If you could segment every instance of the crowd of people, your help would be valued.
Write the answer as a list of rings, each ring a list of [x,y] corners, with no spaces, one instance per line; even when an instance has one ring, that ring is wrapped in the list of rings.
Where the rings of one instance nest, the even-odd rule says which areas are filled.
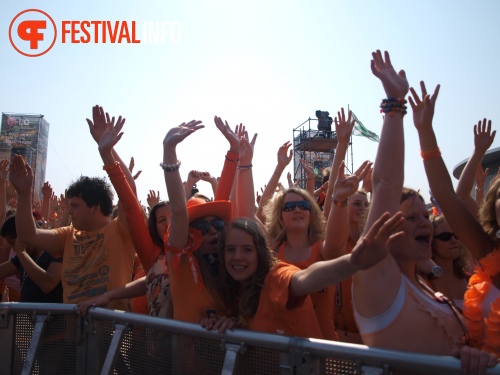
[[[483,171],[481,161],[496,135],[486,119],[474,126],[474,152],[466,166],[455,191],[438,146],[432,122],[440,85],[429,95],[423,81],[420,85],[421,95],[409,85],[404,71],[395,72],[388,53],[373,52],[370,69],[382,84],[386,97],[382,100],[383,124],[375,162],[365,161],[355,172],[346,176],[344,160],[355,121],[342,107],[334,120],[338,143],[331,167],[326,172],[321,186],[315,190],[315,168],[305,160],[300,161],[307,177],[301,188],[289,178],[287,189],[279,181],[292,158],[291,142],[285,142],[277,151],[277,165],[261,195],[255,196],[252,163],[257,135],[251,138],[242,124],[234,130],[218,117],[213,118],[217,129],[229,144],[219,179],[206,172],[190,171],[184,183],[176,147],[206,126],[196,119],[170,129],[163,140],[163,169],[169,201],[162,201],[153,189],[148,196],[149,210],[144,210],[137,197],[132,168],[124,163],[116,151],[126,119],[110,117],[100,106],[94,106],[92,120],[86,120],[119,203],[114,209],[112,188],[105,179],[81,176],[58,199],[47,182],[44,186],[42,205],[32,206],[33,173],[23,157],[18,155],[0,162],[0,210],[2,245],[0,252],[0,275],[4,301],[75,303],[81,316],[94,305],[199,324],[208,330],[246,329],[263,332],[354,343],[389,349],[460,357],[463,370],[475,374],[495,365],[500,354],[500,209],[497,202],[500,191],[500,177],[485,186],[487,171]],[[413,122],[418,132],[423,163],[436,206],[430,211],[418,191],[404,186],[404,127],[408,90]],[[193,186],[202,180],[212,184],[213,199],[192,191]],[[470,195],[475,184],[475,199]]]

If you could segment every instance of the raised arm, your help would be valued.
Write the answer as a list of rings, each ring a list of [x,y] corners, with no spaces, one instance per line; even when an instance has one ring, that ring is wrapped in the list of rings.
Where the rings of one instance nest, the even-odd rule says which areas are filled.
[[[250,142],[248,138],[248,133],[245,132],[245,136],[240,139],[240,162],[238,167],[237,188],[238,214],[239,217],[246,217],[257,221],[254,201],[254,194],[253,169],[252,164],[255,142],[256,142],[257,134],[254,135]]]
[[[293,155],[293,150],[290,149],[291,145],[291,142],[287,141],[279,148],[277,155],[277,165],[271,177],[262,194],[259,204],[256,216],[264,224],[266,219],[263,212],[263,209],[265,206],[273,196],[275,191],[278,186],[279,180],[286,166],[288,166],[292,159]]]
[[[143,215],[141,206],[126,178],[124,173],[121,169],[121,164],[116,162],[112,151],[114,147],[119,141],[123,134],[122,130],[124,123],[120,117],[115,126],[113,122],[109,123],[104,131],[101,135],[98,145],[100,154],[104,164],[104,167],[116,191],[121,204],[122,215],[120,220],[124,220],[134,247],[146,272],[150,269],[160,250],[155,246],[149,233],[147,225]]]
[[[457,186],[456,193],[458,196],[464,203],[472,214],[477,217],[479,205],[476,202],[471,196],[471,192],[474,184],[474,180],[479,168],[481,168],[481,162],[486,152],[490,147],[494,140],[496,131],[491,132],[491,120],[487,122],[487,120],[483,119],[482,124],[479,120],[477,125],[474,125],[474,150],[465,167],[461,175]]]
[[[43,198],[42,203],[41,215],[45,220],[49,220],[50,202],[53,192],[52,188],[49,183],[48,181],[43,184],[43,186],[41,190]]]
[[[189,200],[191,196],[191,192],[194,186],[200,181],[201,177],[201,172],[200,172],[196,170],[191,170],[188,174],[187,180],[186,181],[184,185],[184,190],[186,198],[186,201]]]
[[[41,248],[50,253],[55,257],[62,257],[63,246],[55,232],[51,230],[37,229],[32,214],[32,192],[33,176],[31,167],[25,162],[22,156],[18,155],[13,155],[10,171],[10,179],[17,193],[16,229],[18,240],[34,247]]]
[[[212,188],[213,194],[214,200],[215,198],[218,184],[217,177],[213,176],[208,172],[202,172],[201,179],[202,180],[210,184]]]
[[[481,164],[479,164],[475,175],[476,188],[475,201],[478,207],[481,205],[484,199],[484,194],[485,182],[489,173],[489,168],[483,169]]]
[[[184,248],[188,241],[189,220],[184,189],[179,171],[180,162],[177,158],[176,148],[178,144],[191,134],[200,129],[204,128],[200,121],[193,120],[187,123],[184,123],[169,130],[163,141],[164,152],[162,168],[164,169],[164,174],[167,191],[170,203],[171,215],[171,220],[168,241],[176,248]]]
[[[321,248],[321,253],[324,260],[334,259],[344,255],[349,235],[348,198],[358,190],[359,183],[370,170],[371,164],[369,161],[365,161],[353,175],[345,176],[344,171],[345,167],[342,161],[335,184],[333,194],[333,203],[331,206],[327,221],[326,236],[325,240]]]
[[[217,128],[227,140],[230,146],[229,150],[226,154],[225,161],[214,199],[215,200],[229,200],[235,176],[239,155],[239,139],[229,126],[227,122],[223,123],[220,117],[215,116],[214,121]]]
[[[435,104],[439,90],[439,84],[431,97],[427,93],[424,82],[421,82],[422,100],[412,87],[411,91],[413,98],[410,97],[410,103],[412,107],[414,124],[418,133],[422,157],[427,177],[433,196],[437,201],[450,226],[464,245],[478,260],[493,248],[494,244],[491,238],[484,231],[474,215],[470,212],[454,190],[450,176],[441,155],[433,128],[432,121]]]
[[[349,111],[347,119],[344,112],[344,108],[341,108],[334,120],[338,142],[332,163],[329,179],[328,188],[325,199],[323,210],[326,220],[330,212],[330,208],[332,204],[332,196],[336,179],[339,172],[340,165],[345,158],[350,139],[355,122],[350,111]]]
[[[399,210],[404,178],[404,135],[403,122],[405,97],[409,86],[404,71],[396,72],[392,65],[388,51],[383,58],[382,53],[378,50],[372,54],[371,68],[374,75],[381,80],[387,98],[382,101],[382,108],[390,111],[385,114],[379,144],[372,174],[373,196],[366,224],[363,233],[367,233],[379,217],[388,212],[393,215]],[[379,314],[387,310],[394,300],[401,281],[401,272],[395,259],[388,253],[384,259],[374,266],[366,270],[357,273],[353,278],[353,301],[357,310],[362,316],[371,317]],[[391,108],[400,109],[391,112]],[[379,297],[375,304],[372,302]]]
[[[98,145],[101,136],[107,128],[113,119],[114,123],[114,116],[111,120],[108,113],[105,113],[101,106],[96,105],[92,108],[93,116],[93,121],[86,119],[89,126],[90,133]],[[128,182],[135,194],[136,194],[136,187],[134,179],[127,165],[123,161],[118,154],[114,148],[112,151],[114,161],[119,162],[122,170],[124,172]],[[125,122],[125,119],[122,119],[123,123]]]
[[[306,174],[306,190],[312,195],[310,196],[314,196],[315,184],[315,177],[314,168],[312,164],[306,160],[304,159],[300,159],[300,162]]]

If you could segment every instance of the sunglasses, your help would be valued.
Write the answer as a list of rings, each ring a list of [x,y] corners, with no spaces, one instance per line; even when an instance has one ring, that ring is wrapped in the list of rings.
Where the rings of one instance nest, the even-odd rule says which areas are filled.
[[[434,238],[436,238],[440,240],[446,242],[446,241],[450,241],[453,236],[455,239],[459,239],[458,238],[454,233],[450,232],[443,232],[438,235],[434,236]]]
[[[220,231],[222,231],[225,227],[224,221],[220,219],[217,218],[209,221],[207,220],[200,220],[193,222],[190,226],[197,230],[201,231],[202,235],[205,235],[209,233],[211,225],[215,230]]]
[[[311,205],[309,201],[303,200],[301,201],[296,201],[286,202],[282,207],[282,211],[287,212],[294,211],[297,207],[301,210],[305,210],[310,211],[311,209]]]

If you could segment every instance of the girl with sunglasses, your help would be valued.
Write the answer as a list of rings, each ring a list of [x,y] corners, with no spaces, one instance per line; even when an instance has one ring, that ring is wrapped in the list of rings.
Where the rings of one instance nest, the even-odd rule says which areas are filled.
[[[438,290],[444,293],[448,298],[461,312],[463,309],[463,300],[467,287],[470,276],[467,271],[468,267],[466,256],[466,250],[456,235],[452,232],[450,227],[443,215],[435,215],[430,218],[434,228],[434,233],[432,243],[432,259],[437,266],[441,267],[444,271],[444,275],[434,280],[429,280],[434,290]]]
[[[416,262],[431,258],[431,242],[434,233],[427,208],[421,196],[415,190],[403,189],[404,175],[404,135],[403,118],[406,111],[405,100],[409,87],[404,70],[396,74],[388,53],[383,57],[379,50],[372,54],[371,68],[374,75],[382,81],[386,96],[380,107],[385,114],[373,171],[373,193],[364,233],[368,231],[382,212],[402,212],[405,219],[401,229],[405,234],[391,243],[390,252],[381,262],[370,268],[356,273],[353,277],[353,301],[356,320],[365,345],[390,349],[437,355],[460,355],[462,369],[471,373],[484,372],[487,365],[492,366],[496,363],[496,357],[463,344],[467,337],[461,318],[447,303],[442,303],[419,282],[416,276]],[[431,96],[424,94],[427,111],[421,112],[414,107],[414,119],[431,120],[437,91]],[[424,152],[434,148],[422,144],[423,157],[431,156]]]
[[[286,155],[286,144],[281,147],[278,153],[278,165],[263,194],[262,200],[269,202],[264,206],[264,216],[266,220],[266,228],[272,240],[272,245],[276,252],[278,259],[304,269],[317,262],[336,258],[344,254],[343,250],[348,234],[348,221],[346,217],[339,218],[339,213],[346,210],[347,198],[356,191],[359,181],[367,172],[369,168],[368,162],[364,163],[353,176],[344,176],[344,165],[340,167],[353,125],[350,114],[347,121],[342,108],[342,114],[339,112],[335,122],[339,141],[339,149],[335,154],[332,169],[334,176],[331,183],[332,189],[335,184],[335,204],[331,205],[331,215],[325,224],[325,217],[315,200],[307,191],[299,188],[290,188],[277,194],[274,199],[270,199],[269,192],[275,189],[279,176],[283,170],[282,165]],[[316,317],[324,338],[331,340],[338,340],[333,321],[334,286],[330,285],[324,289],[311,294],[316,313]],[[339,169],[342,169],[339,178],[335,181]],[[345,148],[343,143],[345,138]]]

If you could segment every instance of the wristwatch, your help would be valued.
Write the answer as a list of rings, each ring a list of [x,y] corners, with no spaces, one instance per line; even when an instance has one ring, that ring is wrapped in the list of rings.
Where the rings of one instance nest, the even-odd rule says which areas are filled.
[[[434,279],[442,277],[444,274],[444,270],[439,266],[435,265],[435,267],[434,265],[429,273],[428,272],[427,278],[430,280],[434,280]]]

